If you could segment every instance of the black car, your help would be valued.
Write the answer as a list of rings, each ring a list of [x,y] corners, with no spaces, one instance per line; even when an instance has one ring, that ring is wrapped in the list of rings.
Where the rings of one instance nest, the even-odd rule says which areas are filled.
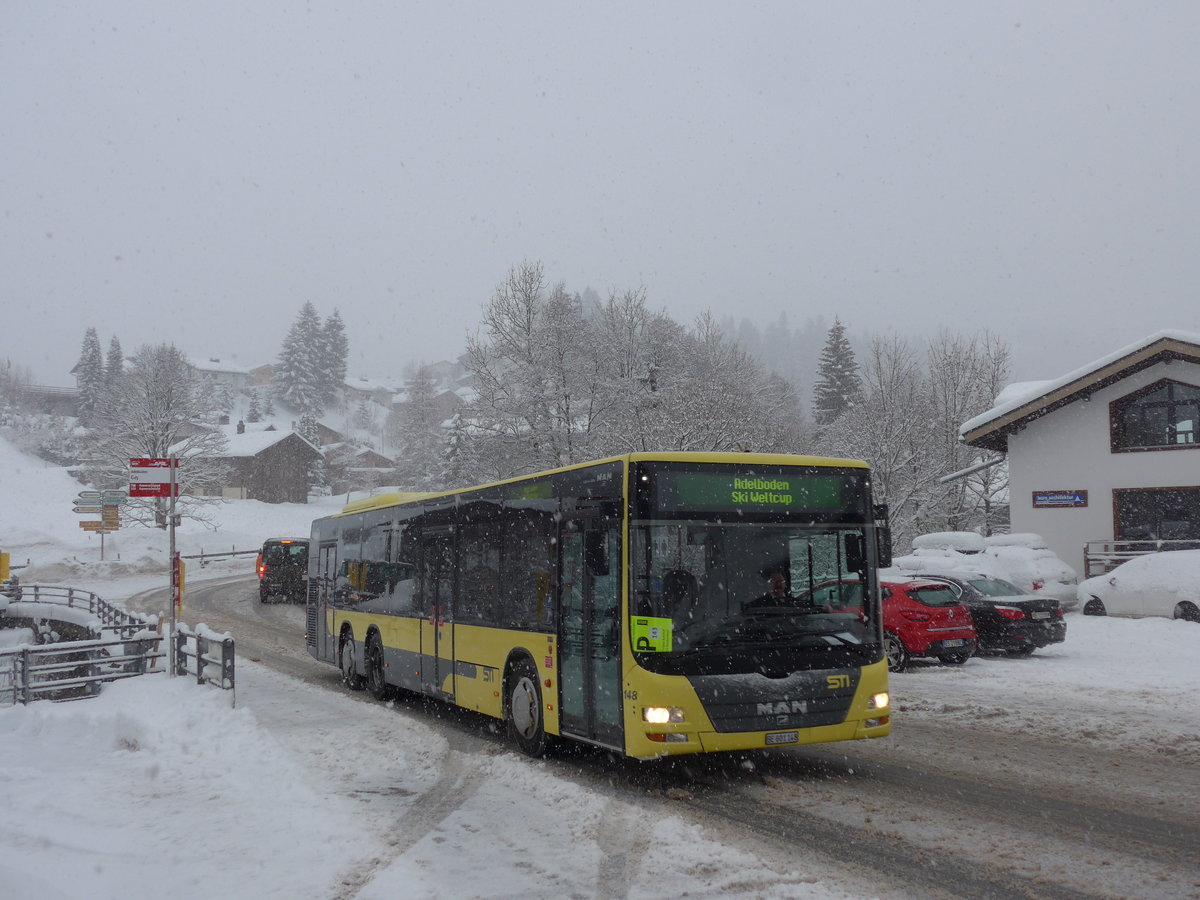
[[[309,540],[305,538],[276,538],[265,541],[257,559],[256,569],[259,579],[260,602],[271,602],[272,598],[281,597],[287,602],[302,603],[306,601]]]
[[[1013,656],[1028,656],[1036,649],[1066,640],[1066,625],[1059,600],[1026,594],[1012,584],[1002,579],[973,574],[951,575],[923,575],[919,577],[948,584],[971,611],[977,633],[978,649],[983,652],[1003,652]]]

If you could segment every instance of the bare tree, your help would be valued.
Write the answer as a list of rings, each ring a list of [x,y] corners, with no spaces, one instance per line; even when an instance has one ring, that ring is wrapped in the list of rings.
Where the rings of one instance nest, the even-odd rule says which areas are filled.
[[[893,534],[898,546],[903,546],[921,531],[927,516],[925,506],[942,471],[930,461],[934,443],[929,423],[932,411],[929,389],[916,352],[908,341],[893,335],[873,338],[861,370],[863,393],[861,399],[826,427],[822,435],[823,446],[830,455],[862,459],[872,465],[875,500],[888,504]]]
[[[140,347],[127,371],[107,388],[97,408],[93,438],[93,455],[89,469],[91,481],[97,487],[120,487],[127,483],[129,459],[142,457],[163,458],[174,455],[180,459],[179,479],[181,488],[176,513],[206,522],[208,508],[221,498],[205,494],[218,491],[227,473],[228,463],[220,458],[228,444],[226,436],[214,425],[220,412],[210,384],[198,375],[181,352],[170,343]],[[163,498],[129,501],[122,513],[130,522],[165,527],[167,503]]]
[[[928,375],[931,397],[933,439],[937,449],[934,459],[942,476],[961,472],[979,464],[999,461],[1003,455],[968,447],[958,439],[961,424],[989,408],[1007,381],[1011,354],[1007,345],[986,331],[969,337],[942,330],[928,345]],[[977,528],[988,534],[995,522],[999,500],[1007,494],[1007,466],[1000,465],[978,470],[970,475],[940,484],[927,505],[929,530],[965,530]]]

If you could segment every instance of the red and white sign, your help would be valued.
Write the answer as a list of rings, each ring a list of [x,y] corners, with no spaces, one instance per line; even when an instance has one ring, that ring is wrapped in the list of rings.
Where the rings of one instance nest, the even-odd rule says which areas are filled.
[[[168,458],[131,458],[130,462],[129,497],[169,497],[172,478],[171,469],[172,460]],[[175,459],[175,495],[179,496],[178,470],[179,460]]]

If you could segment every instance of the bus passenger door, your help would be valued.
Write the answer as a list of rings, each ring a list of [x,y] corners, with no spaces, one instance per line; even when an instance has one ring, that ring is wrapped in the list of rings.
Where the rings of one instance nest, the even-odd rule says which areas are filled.
[[[420,540],[420,587],[423,619],[420,628],[421,683],[425,692],[443,699],[453,700],[455,694],[453,660],[454,651],[453,642],[452,606],[454,583],[453,558],[453,531],[447,528],[422,532]]]
[[[331,603],[336,575],[337,563],[337,542],[326,542],[319,545],[317,561],[317,582],[315,590],[310,584],[310,604],[315,602],[316,606],[309,614],[314,626],[319,613],[322,624],[315,632],[319,659],[337,662],[337,636],[331,633],[336,627]]]
[[[622,748],[619,595],[620,558],[617,524],[614,520],[580,519],[564,522],[561,543],[562,551],[559,659],[561,696],[560,713],[562,732],[615,748]]]

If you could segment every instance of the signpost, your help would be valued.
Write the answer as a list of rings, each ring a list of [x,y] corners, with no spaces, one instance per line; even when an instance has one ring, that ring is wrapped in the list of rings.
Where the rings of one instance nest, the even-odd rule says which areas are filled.
[[[179,555],[176,549],[176,501],[179,491],[177,476],[180,461],[173,455],[168,458],[130,458],[130,497],[169,497],[168,521],[171,599],[170,619],[169,668],[171,675],[175,675],[175,648],[174,635],[176,628],[176,616],[181,603],[181,584]]]
[[[80,527],[85,530],[99,533],[101,537],[101,561],[105,559],[105,548],[104,535],[120,529],[119,506],[125,502],[127,494],[124,490],[88,490],[80,492],[74,501],[73,512],[83,515],[101,515],[101,520],[89,520],[80,522]]]
[[[178,458],[130,458],[130,497],[177,497],[179,486],[175,477],[179,462]]]

